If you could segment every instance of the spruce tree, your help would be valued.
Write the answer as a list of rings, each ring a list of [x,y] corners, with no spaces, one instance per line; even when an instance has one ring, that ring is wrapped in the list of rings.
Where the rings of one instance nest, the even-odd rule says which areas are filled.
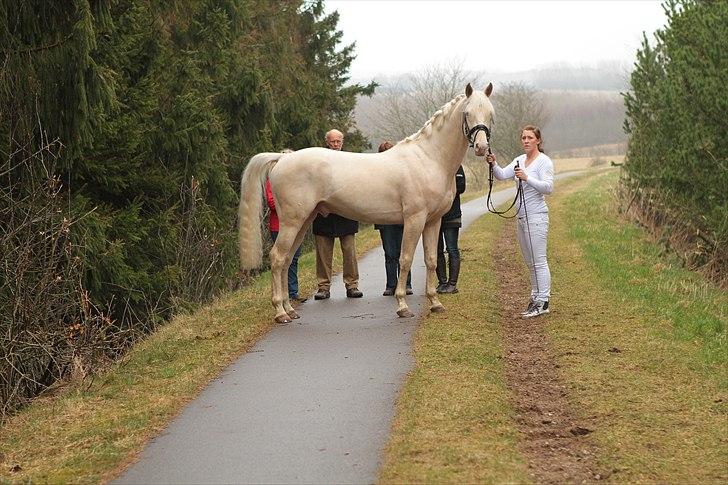
[[[338,14],[324,15],[322,2],[255,0],[72,0],[59,2],[0,0],[0,130],[3,156],[0,177],[1,213],[6,214],[19,198],[46,209],[47,220],[34,222],[36,232],[42,227],[60,227],[69,243],[67,257],[56,264],[80,271],[81,277],[69,290],[79,318],[104,323],[102,353],[115,355],[137,337],[176,312],[201,303],[234,283],[237,268],[235,220],[239,179],[246,162],[256,152],[321,145],[326,131],[333,127],[352,132],[348,149],[364,148],[351,119],[357,96],[371,94],[375,86],[346,85],[355,46],[340,47],[341,33],[336,30]],[[44,186],[33,173],[47,175],[53,199],[28,197]],[[39,323],[50,329],[76,319],[67,313]],[[55,377],[64,374],[62,360],[55,356]],[[28,294],[28,301],[43,301],[47,294]],[[9,248],[5,255],[18,254],[16,241]],[[0,229],[16,230],[3,220]],[[9,269],[14,262],[6,258],[2,263]],[[43,373],[48,365],[35,365]],[[14,325],[11,317],[1,324]]]
[[[669,24],[657,33],[654,46],[644,39],[631,77],[630,92],[625,94],[626,114],[625,131],[630,135],[625,168],[632,186],[650,191],[669,210],[690,221],[712,244],[716,253],[728,243],[728,194],[725,189],[728,185],[728,141],[725,136],[724,116],[728,109],[728,98],[723,94],[728,81],[728,57],[724,45],[728,40],[728,3],[691,0],[672,0],[664,4]]]

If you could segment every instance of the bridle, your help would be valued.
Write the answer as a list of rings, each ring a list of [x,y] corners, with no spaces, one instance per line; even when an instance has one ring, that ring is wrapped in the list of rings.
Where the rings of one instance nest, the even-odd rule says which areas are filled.
[[[480,131],[485,132],[488,145],[488,153],[491,154],[490,144],[491,132],[490,128],[484,124],[478,124],[470,128],[468,124],[466,115],[467,114],[463,113],[463,117],[462,130],[464,135],[469,143],[469,147],[474,147],[475,139]]]
[[[514,218],[518,213],[508,216],[504,216],[507,212],[515,206],[516,202],[523,198],[523,189],[521,179],[519,181],[515,197],[509,207],[502,211],[498,211],[494,206],[491,199],[492,188],[494,183],[493,168],[489,163],[489,187],[486,202],[486,206],[488,211],[504,218]],[[470,128],[468,124],[466,115],[463,113],[462,131],[469,143],[469,147],[474,147],[475,139],[480,130],[485,132],[488,145],[488,155],[492,154],[490,141],[491,137],[491,130],[484,124],[478,124]]]
[[[498,211],[494,206],[491,199],[492,188],[494,183],[493,168],[489,163],[489,187],[486,202],[486,206],[488,211],[504,218],[514,218],[518,213],[508,216],[504,216],[507,212],[515,206],[516,202],[523,198],[523,189],[521,179],[519,181],[515,197],[513,201],[508,208],[502,211]],[[481,123],[476,125],[471,128],[468,124],[466,114],[463,113],[462,131],[469,143],[469,147],[474,147],[475,139],[480,131],[485,132],[488,146],[488,155],[492,154],[490,141],[491,137],[491,129],[486,125]]]

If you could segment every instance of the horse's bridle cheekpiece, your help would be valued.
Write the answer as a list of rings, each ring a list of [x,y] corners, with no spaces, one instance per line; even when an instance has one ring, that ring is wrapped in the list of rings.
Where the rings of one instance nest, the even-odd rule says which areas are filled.
[[[463,114],[463,122],[462,126],[464,135],[469,143],[469,147],[474,147],[475,139],[477,135],[480,131],[484,131],[486,135],[488,145],[488,149],[489,155],[491,152],[490,147],[490,143],[491,133],[489,128],[484,124],[478,124],[470,128],[467,122],[467,118],[464,112]]]

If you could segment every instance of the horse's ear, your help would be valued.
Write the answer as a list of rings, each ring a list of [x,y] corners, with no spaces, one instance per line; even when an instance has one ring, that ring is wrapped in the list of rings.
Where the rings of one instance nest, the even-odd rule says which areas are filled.
[[[492,83],[489,83],[485,90],[485,93],[487,97],[490,97],[491,93],[492,93],[493,87]]]
[[[465,91],[466,97],[470,97],[473,91],[473,89],[470,83],[468,83]]]

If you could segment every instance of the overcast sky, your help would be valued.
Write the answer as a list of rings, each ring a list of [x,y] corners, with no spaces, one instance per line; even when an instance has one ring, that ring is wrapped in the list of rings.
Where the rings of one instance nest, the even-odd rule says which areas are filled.
[[[477,1],[412,0],[408,1],[362,0],[325,0],[326,12],[337,10],[340,15],[338,27],[343,33],[343,46],[356,41],[356,57],[349,72],[355,81],[381,74],[388,75],[416,71],[427,66],[446,63],[453,58],[459,59],[467,70],[495,72],[519,71],[561,62],[577,65],[594,65],[602,61],[621,61],[631,67],[644,32],[652,43],[654,31],[665,26],[666,17],[659,1],[618,0],[604,1],[525,1]]]

